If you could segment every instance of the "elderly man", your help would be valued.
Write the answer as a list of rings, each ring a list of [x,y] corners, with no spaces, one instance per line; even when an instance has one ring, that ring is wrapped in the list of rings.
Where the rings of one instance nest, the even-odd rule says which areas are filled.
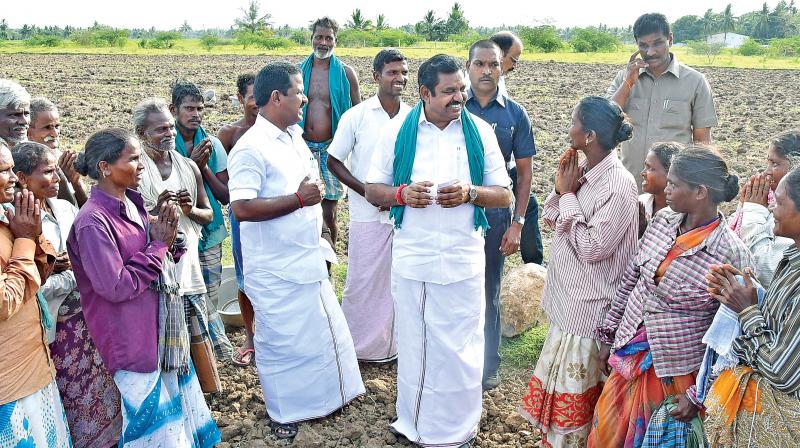
[[[253,342],[254,332],[253,326],[254,314],[252,305],[244,290],[243,261],[241,251],[240,225],[232,211],[229,209],[229,216],[231,232],[231,246],[238,289],[238,302],[244,323],[245,335],[244,345],[236,349],[232,356],[231,363],[244,368],[252,363],[254,352],[254,346]],[[255,73],[245,73],[237,76],[237,99],[243,110],[244,116],[233,123],[223,126],[218,133],[218,137],[228,154],[242,135],[253,126],[258,115],[259,110],[255,103],[253,88]]]
[[[31,98],[28,92],[20,85],[12,80],[4,79],[0,79],[0,138],[4,139],[10,147],[27,140],[27,133],[30,122],[30,106]]]
[[[46,329],[55,323],[43,298],[37,295],[37,291],[52,270],[56,252],[42,234],[39,201],[35,199],[33,193],[26,190],[14,194],[17,181],[12,154],[4,141],[0,139],[0,202],[5,208],[13,202],[15,213],[6,209],[0,223],[0,265],[2,269],[0,283],[3,293],[0,297],[0,338],[3,342],[3,354],[0,359],[0,440],[3,446],[43,446],[63,448],[72,446],[68,425],[55,379],[55,373],[47,342]],[[15,110],[14,101],[1,98],[7,105],[1,113],[7,113],[9,105]],[[0,89],[6,87],[0,80]],[[25,134],[14,133],[18,138]]]
[[[199,246],[202,228],[213,220],[213,212],[203,185],[202,174],[196,163],[176,151],[176,134],[174,120],[167,103],[158,98],[149,98],[137,104],[132,111],[134,129],[142,144],[143,151],[141,159],[144,169],[139,187],[146,209],[156,214],[165,200],[179,204],[179,219],[178,228],[185,236],[186,251],[177,263],[176,272],[179,293],[183,297],[193,343],[192,356],[204,392],[213,392],[219,389],[219,380],[209,334],[206,288],[199,258]],[[209,377],[215,381],[208,383]]]
[[[60,144],[60,137],[61,125],[59,112],[55,104],[45,97],[36,97],[31,100],[30,109],[30,125],[27,132],[28,139],[34,142],[41,143],[54,150],[58,159],[60,183],[59,194],[58,198],[66,200],[78,207],[82,206],[88,198],[86,190],[81,181],[81,177],[74,168],[74,163],[78,153],[71,151],[62,151]]]
[[[322,211],[320,205],[325,188],[319,180],[314,158],[302,138],[302,128],[298,126],[306,100],[301,73],[295,65],[279,62],[266,65],[257,76],[254,87],[255,99],[260,111],[255,123],[238,141],[230,155],[230,194],[234,215],[240,221],[246,292],[255,309],[255,357],[273,433],[279,438],[293,438],[297,433],[297,422],[323,417],[341,408],[364,392],[353,343],[344,317],[328,277],[321,241]]]
[[[227,154],[221,142],[214,136],[208,134],[202,126],[204,107],[204,97],[195,84],[187,81],[177,81],[173,86],[171,94],[172,101],[169,108],[174,118],[178,133],[175,143],[176,151],[196,164],[202,175],[203,187],[213,212],[212,222],[203,225],[199,247],[199,258],[206,290],[209,331],[217,358],[224,361],[230,360],[233,353],[233,348],[225,332],[224,326],[217,311],[222,273],[222,244],[227,235],[222,209],[222,205],[228,203],[227,172]]]
[[[313,53],[300,66],[303,75],[304,93],[308,99],[300,125],[304,130],[304,138],[318,163],[321,177],[325,183],[326,191],[322,203],[323,215],[326,226],[330,231],[331,244],[334,248],[338,234],[336,219],[336,202],[344,196],[344,187],[328,169],[327,165],[328,153],[327,149],[336,132],[341,117],[349,108],[361,102],[358,80],[356,73],[352,68],[344,64],[334,54],[338,25],[335,20],[323,16],[311,25]]]
[[[391,428],[421,446],[454,447],[469,445],[476,434],[481,412],[484,330],[484,237],[488,224],[484,208],[508,207],[512,199],[502,154],[491,126],[465,110],[465,84],[461,65],[451,56],[437,55],[421,64],[418,73],[420,101],[403,121],[393,121],[384,131],[376,148],[366,190],[368,202],[390,208],[395,227],[392,257],[392,291],[395,303],[398,338],[398,378],[397,419]]]
[[[641,172],[647,152],[655,142],[674,141],[681,143],[711,142],[711,128],[717,125],[717,118],[710,86],[705,76],[688,66],[680,63],[670,49],[673,39],[669,23],[663,14],[649,13],[639,17],[634,24],[633,31],[638,50],[631,56],[627,67],[619,71],[606,93],[607,97],[613,100],[623,108],[634,126],[633,138],[621,145],[621,160],[628,171],[633,174],[641,193]]]
[[[500,323],[500,287],[505,257],[519,250],[523,227],[526,223],[525,215],[530,195],[532,174],[531,159],[536,151],[530,120],[525,109],[500,91],[498,87],[501,71],[501,50],[493,40],[480,40],[470,47],[467,68],[471,86],[467,93],[466,109],[492,126],[506,164],[513,160],[515,170],[520,175],[512,177],[518,181],[514,184],[515,199],[513,217],[510,208],[490,208],[486,210],[489,226],[485,246],[486,268],[486,299],[485,350],[483,382],[484,390],[494,389],[500,382],[498,372],[500,361],[499,349],[501,340]]]
[[[347,319],[358,359],[363,361],[382,362],[393,360],[396,356],[397,350],[394,334],[394,309],[390,288],[391,266],[392,227],[388,222],[388,214],[368,202],[364,197],[365,182],[371,163],[372,155],[382,128],[392,120],[402,121],[411,108],[400,99],[407,83],[408,65],[405,57],[398,49],[384,49],[377,54],[373,62],[373,78],[378,85],[377,94],[347,111],[343,116],[337,132],[329,149],[328,168],[349,188],[349,214],[348,263],[347,278],[343,295],[342,308]],[[349,158],[351,170],[345,165]]]

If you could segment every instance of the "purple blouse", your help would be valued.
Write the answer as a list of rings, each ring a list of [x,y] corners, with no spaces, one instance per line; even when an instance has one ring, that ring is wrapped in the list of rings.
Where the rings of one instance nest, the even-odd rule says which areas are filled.
[[[67,241],[67,247],[80,294],[81,304],[89,332],[100,353],[107,370],[113,375],[116,371],[151,372],[158,368],[157,345],[158,293],[148,287],[158,277],[168,248],[162,241],[148,242],[147,230],[143,229],[127,216],[125,203],[93,186],[90,198],[77,214]],[[136,205],[142,222],[147,223],[148,218],[141,195],[130,188],[125,194]]]

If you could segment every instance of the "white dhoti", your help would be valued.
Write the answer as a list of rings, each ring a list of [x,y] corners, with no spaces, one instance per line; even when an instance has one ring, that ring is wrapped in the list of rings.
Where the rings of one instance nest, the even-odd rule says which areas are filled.
[[[398,347],[398,377],[397,420],[392,426],[411,441],[422,446],[457,447],[473,438],[477,433],[482,407],[482,379],[484,354],[484,273],[474,277],[446,285],[413,281],[396,275],[392,276],[392,289],[396,312]]]
[[[255,311],[255,358],[270,420],[283,424],[323,417],[339,409],[365,392],[347,323],[328,279],[308,284],[292,283],[262,271],[257,271],[245,277],[245,289]]]
[[[391,225],[377,222],[351,222],[349,232],[347,277],[341,306],[348,323],[358,360],[374,362],[385,362],[394,359],[398,353],[394,334],[395,316],[391,290],[391,253],[393,229]]]

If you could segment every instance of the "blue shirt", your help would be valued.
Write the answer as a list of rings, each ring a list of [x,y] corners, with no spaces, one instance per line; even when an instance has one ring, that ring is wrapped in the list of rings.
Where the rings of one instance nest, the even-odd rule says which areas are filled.
[[[511,154],[516,159],[528,158],[536,154],[535,142],[532,131],[530,119],[525,109],[519,104],[505,95],[497,93],[485,108],[482,108],[475,98],[471,89],[466,92],[469,98],[466,103],[467,110],[490,124],[494,130],[497,140],[506,163],[511,160]]]

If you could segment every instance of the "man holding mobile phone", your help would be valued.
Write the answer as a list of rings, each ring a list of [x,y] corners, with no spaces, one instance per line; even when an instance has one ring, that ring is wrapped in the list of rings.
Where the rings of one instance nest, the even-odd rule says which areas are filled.
[[[663,14],[650,13],[639,16],[632,29],[638,49],[630,58],[627,67],[619,72],[606,93],[606,97],[614,101],[621,106],[634,126],[633,138],[621,144],[621,161],[633,176],[641,193],[641,178],[639,174],[643,167],[645,157],[650,147],[659,142],[674,141],[681,143],[709,143],[711,139],[711,128],[718,124],[711,88],[704,75],[684,64],[680,63],[670,49],[673,39],[669,23]]]

